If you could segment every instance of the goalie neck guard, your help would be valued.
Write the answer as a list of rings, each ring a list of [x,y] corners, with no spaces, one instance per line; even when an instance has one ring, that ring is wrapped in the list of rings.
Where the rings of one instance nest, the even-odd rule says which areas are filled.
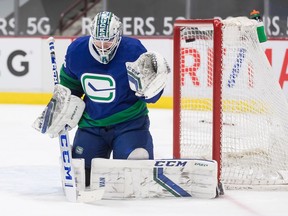
[[[112,60],[116,53],[118,47],[120,43],[122,36],[122,24],[120,20],[117,16],[110,12],[105,11],[97,14],[92,21],[90,30],[91,40],[96,50],[98,55],[99,55],[99,58],[96,58],[101,62],[99,63],[107,64]]]

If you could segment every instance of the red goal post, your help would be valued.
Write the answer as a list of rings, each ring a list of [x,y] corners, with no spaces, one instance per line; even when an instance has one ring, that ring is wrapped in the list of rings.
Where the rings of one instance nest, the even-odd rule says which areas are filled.
[[[222,32],[221,28],[222,24],[218,19],[212,20],[198,20],[176,20],[174,26],[174,40],[173,38],[174,46],[174,72],[173,77],[174,81],[173,90],[173,116],[174,120],[173,141],[173,156],[178,159],[181,158],[180,151],[180,119],[181,101],[180,103],[181,93],[180,91],[181,87],[181,67],[181,62],[179,53],[181,53],[180,49],[181,35],[181,29],[186,26],[190,28],[191,24],[198,25],[207,25],[214,28],[215,30],[213,35],[214,39],[213,45],[215,53],[219,53],[219,55],[214,56],[213,62],[214,68],[214,82],[221,84],[221,64],[222,60],[221,56],[222,42]],[[218,162],[218,170],[220,170],[220,153],[221,155],[220,147],[221,143],[220,134],[221,117],[220,119],[221,111],[220,88],[214,88],[213,89],[213,97],[218,99],[213,100],[213,105],[214,109],[213,116],[213,134],[218,134],[215,136],[213,136],[213,143],[218,143],[219,145],[213,144],[213,154],[212,158]],[[189,34],[187,40],[194,43],[193,38],[189,38]],[[219,180],[220,178],[220,173],[218,172]],[[213,85],[215,87],[218,85]]]
[[[225,20],[214,19],[204,20],[176,20],[174,26],[174,35],[173,114],[173,158],[194,158],[213,159],[218,162],[218,176],[219,182],[223,182],[231,188],[250,187],[267,188],[266,185],[288,185],[288,104],[257,37],[257,22],[244,17],[238,17]]]

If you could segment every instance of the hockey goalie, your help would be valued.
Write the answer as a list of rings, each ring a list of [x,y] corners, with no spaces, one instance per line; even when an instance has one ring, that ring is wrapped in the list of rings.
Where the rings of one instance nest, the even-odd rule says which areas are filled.
[[[159,53],[147,51],[138,39],[122,36],[122,24],[117,16],[110,12],[105,11],[97,14],[92,21],[90,35],[77,38],[70,45],[67,50],[64,63],[60,71],[60,83],[55,86],[53,97],[41,115],[34,123],[34,128],[51,137],[60,137],[60,146],[68,147],[61,155],[63,186],[67,191],[76,184],[76,192],[65,196],[74,196],[73,201],[89,201],[100,197],[93,192],[102,191],[106,199],[127,198],[166,197],[172,196],[181,197],[205,197],[212,198],[216,196],[217,176],[217,165],[215,161],[190,160],[154,160],[153,141],[149,128],[150,122],[148,114],[147,103],[155,103],[162,96],[170,69],[165,59]],[[61,138],[64,128],[69,130],[78,125],[71,150],[68,138]],[[76,182],[68,183],[72,178]],[[71,161],[70,166],[66,164]]]

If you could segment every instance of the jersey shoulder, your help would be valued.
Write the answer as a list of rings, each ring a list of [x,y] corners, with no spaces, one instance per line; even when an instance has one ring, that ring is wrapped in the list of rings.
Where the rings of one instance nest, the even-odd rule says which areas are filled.
[[[147,52],[147,50],[144,45],[143,45],[139,39],[125,36],[123,36],[121,42],[120,47],[119,47],[121,51],[120,52],[124,53],[129,54],[129,55],[133,60],[133,61],[137,59],[141,54]]]
[[[143,45],[139,39],[125,36],[122,37],[122,42],[121,42],[126,48],[133,47],[131,48],[136,48],[145,49],[144,45]]]
[[[90,36],[82,36],[77,38],[73,41],[71,43],[68,47],[67,51],[68,55],[69,53],[78,52],[82,50],[83,49],[87,49],[89,41]]]

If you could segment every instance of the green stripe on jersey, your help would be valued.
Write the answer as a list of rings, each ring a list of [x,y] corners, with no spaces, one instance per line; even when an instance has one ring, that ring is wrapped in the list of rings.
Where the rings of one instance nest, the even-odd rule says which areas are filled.
[[[83,92],[82,86],[80,80],[74,79],[67,75],[63,69],[63,65],[60,70],[60,84],[67,87],[68,88],[79,92]]]
[[[142,101],[138,101],[132,106],[127,109],[112,115],[106,118],[101,119],[97,120],[92,119],[85,111],[78,125],[80,127],[78,128],[91,127],[98,127],[109,126],[113,125],[140,117],[148,114],[148,110],[146,104],[146,102]]]

